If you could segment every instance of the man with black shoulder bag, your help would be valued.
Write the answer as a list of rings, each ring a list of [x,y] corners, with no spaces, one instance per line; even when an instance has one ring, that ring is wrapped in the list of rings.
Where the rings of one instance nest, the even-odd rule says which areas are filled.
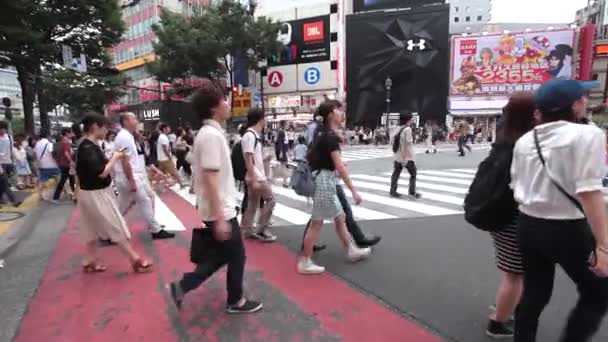
[[[195,112],[204,123],[196,136],[193,148],[193,174],[199,214],[201,215],[202,226],[193,230],[191,253],[191,260],[196,266],[194,271],[184,274],[181,280],[170,284],[170,294],[176,306],[180,309],[185,295],[199,286],[223,266],[227,264],[227,288],[228,296],[226,310],[228,314],[251,313],[262,310],[262,303],[247,299],[243,292],[243,280],[246,257],[244,245],[237,217],[237,202],[238,194],[233,174],[230,150],[222,126],[230,116],[230,110],[221,87],[209,80],[203,80],[203,84],[193,97],[192,104]]]

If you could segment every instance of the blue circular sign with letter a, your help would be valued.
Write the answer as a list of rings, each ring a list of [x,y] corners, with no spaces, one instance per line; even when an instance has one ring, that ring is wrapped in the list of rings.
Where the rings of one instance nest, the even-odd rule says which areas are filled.
[[[304,75],[304,79],[307,84],[312,85],[313,85],[319,82],[321,75],[320,71],[318,68],[314,67],[310,67],[305,70]]]

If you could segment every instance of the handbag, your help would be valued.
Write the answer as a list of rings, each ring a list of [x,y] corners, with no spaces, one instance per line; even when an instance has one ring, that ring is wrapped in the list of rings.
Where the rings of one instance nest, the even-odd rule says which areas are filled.
[[[550,174],[546,165],[546,162],[543,156],[539,141],[538,134],[536,128],[533,131],[534,140],[537,152],[542,165],[546,172],[547,176],[558,190],[574,205],[584,214],[585,214],[584,210],[582,206],[578,200],[567,192]]]
[[[198,264],[215,257],[220,253],[219,243],[214,237],[212,228],[208,226],[207,228],[203,228],[197,227],[192,229],[192,236],[190,250],[190,261],[195,264]]]

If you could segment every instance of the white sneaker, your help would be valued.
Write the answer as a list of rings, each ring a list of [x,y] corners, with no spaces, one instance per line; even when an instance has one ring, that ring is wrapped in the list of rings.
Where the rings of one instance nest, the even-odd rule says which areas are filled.
[[[325,271],[325,267],[316,265],[310,258],[301,258],[297,265],[297,269],[298,273],[303,274],[319,274],[324,272]]]
[[[349,260],[354,262],[362,260],[368,257],[371,253],[371,249],[370,247],[362,248],[357,247],[353,244],[354,245],[350,245],[349,250],[348,248],[347,256]]]

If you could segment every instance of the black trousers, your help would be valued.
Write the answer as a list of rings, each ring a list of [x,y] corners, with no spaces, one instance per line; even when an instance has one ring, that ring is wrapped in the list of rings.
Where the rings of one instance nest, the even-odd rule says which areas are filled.
[[[6,195],[10,202],[14,203],[16,202],[16,198],[13,192],[10,187],[9,176],[6,172],[3,172],[0,176],[0,201],[4,201],[4,195]]]
[[[336,190],[338,198],[340,202],[345,215],[345,219],[348,230],[354,240],[357,244],[365,240],[365,235],[355,220],[350,204],[347,199],[346,195],[342,186],[340,185],[336,185]],[[303,237],[305,236],[310,225],[311,221],[308,221],[304,233]]]
[[[416,195],[416,183],[417,169],[414,161],[406,161],[405,167],[410,175],[409,188],[409,195]],[[402,163],[394,161],[394,170],[391,179],[391,184],[390,193],[396,193],[397,191],[399,178],[404,167]]]
[[[185,273],[179,283],[180,287],[184,294],[198,287],[223,266],[227,264],[227,289],[228,295],[227,304],[230,305],[236,304],[243,297],[243,280],[246,257],[244,245],[242,239],[239,225],[237,219],[235,218],[227,222],[231,227],[232,234],[230,239],[226,241],[220,241],[214,240],[214,246],[205,246],[218,251],[201,263],[197,264],[193,272]],[[214,229],[214,222],[205,222],[207,229]]]
[[[567,324],[560,340],[562,342],[582,342],[589,341],[598,329],[602,319],[608,309],[608,279],[598,277],[589,270],[589,257],[595,248],[595,241],[588,224],[585,220],[552,220],[540,219],[520,214],[518,226],[518,238],[524,261],[524,292],[516,312],[515,323],[515,342],[532,342],[536,340],[539,316],[551,298],[553,288],[556,264],[560,265],[571,280],[576,284],[579,295],[578,302],[570,314]]]
[[[184,172],[189,176],[193,175],[192,174],[192,171],[191,166],[186,160],[187,151],[183,150],[177,150],[175,154],[176,156],[176,169],[179,171],[180,168],[183,168]]]
[[[66,182],[69,178],[69,182],[71,190],[74,191],[75,189],[75,179],[74,175],[70,175],[70,168],[68,167],[69,168],[62,167],[61,169],[60,167],[61,173],[60,179],[55,190],[54,196],[53,199],[58,200],[60,199],[60,196],[64,188]]]

